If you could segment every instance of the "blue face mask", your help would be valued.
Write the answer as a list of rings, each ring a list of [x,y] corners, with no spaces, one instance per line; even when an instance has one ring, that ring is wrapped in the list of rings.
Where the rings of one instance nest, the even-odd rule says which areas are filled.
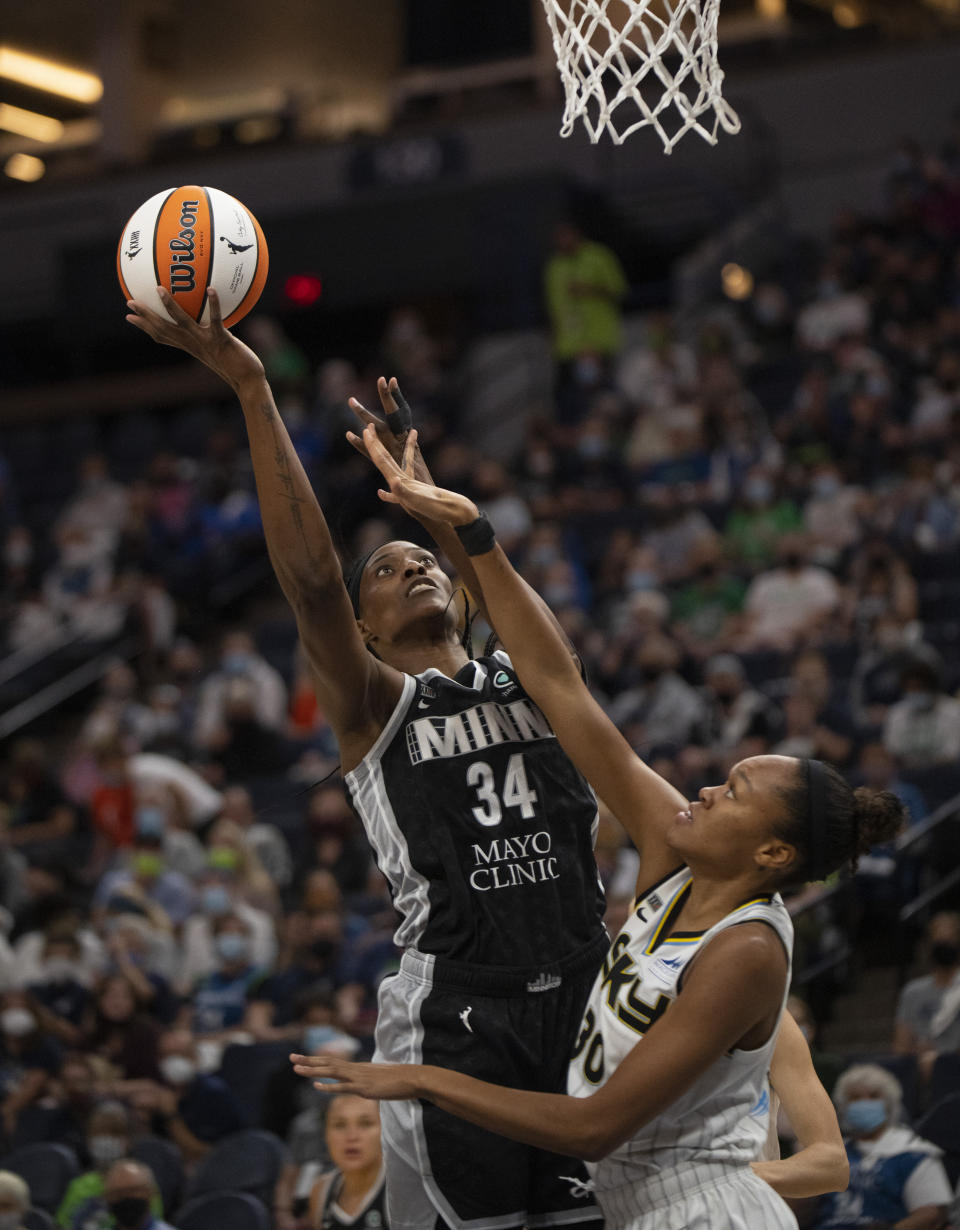
[[[224,961],[232,963],[247,959],[249,954],[249,942],[245,936],[235,932],[225,932],[216,937],[216,947],[218,954]]]
[[[334,1040],[343,1037],[342,1032],[328,1025],[313,1025],[305,1029],[303,1046],[308,1054],[312,1054],[320,1050],[320,1048],[328,1045]]]
[[[141,837],[155,838],[163,836],[166,824],[166,817],[162,808],[155,806],[141,806],[136,810],[135,817],[136,834]]]
[[[222,662],[222,666],[225,673],[233,675],[242,675],[246,673],[249,667],[250,661],[250,655],[242,652],[231,652],[224,655]]]
[[[230,912],[232,904],[230,895],[226,888],[221,885],[207,885],[203,890],[201,898],[202,909],[207,914],[214,917],[222,917]]]
[[[851,1132],[857,1134],[869,1134],[875,1131],[885,1123],[887,1118],[887,1110],[884,1100],[877,1098],[864,1098],[852,1101],[848,1103],[843,1113],[844,1126]]]

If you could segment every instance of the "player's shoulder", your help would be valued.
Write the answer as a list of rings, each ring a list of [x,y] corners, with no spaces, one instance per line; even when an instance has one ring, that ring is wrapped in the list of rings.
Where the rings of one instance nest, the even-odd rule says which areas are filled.
[[[782,964],[785,954],[783,939],[775,928],[761,918],[748,918],[741,922],[719,929],[709,942],[708,948],[710,964],[722,963],[727,966],[736,967],[740,973],[748,976],[758,975],[776,965]]]

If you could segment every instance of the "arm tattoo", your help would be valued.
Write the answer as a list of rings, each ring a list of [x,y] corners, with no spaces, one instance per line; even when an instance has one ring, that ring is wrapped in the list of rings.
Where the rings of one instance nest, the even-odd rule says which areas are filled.
[[[320,563],[308,536],[300,505],[304,502],[304,498],[297,495],[288,456],[279,437],[276,421],[276,412],[273,407],[265,404],[262,409],[266,417],[271,421],[275,448],[275,461],[277,468],[277,475],[282,486],[281,495],[289,502],[292,519],[308,561],[310,565],[319,569]]]

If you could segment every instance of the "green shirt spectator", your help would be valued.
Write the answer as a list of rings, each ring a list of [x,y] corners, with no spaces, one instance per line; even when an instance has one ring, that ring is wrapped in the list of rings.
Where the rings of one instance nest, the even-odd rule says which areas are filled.
[[[585,355],[611,356],[619,350],[621,343],[621,321],[620,304],[628,289],[626,277],[615,254],[605,246],[588,240],[573,226],[562,224],[556,228],[554,253],[547,262],[545,274],[546,299],[551,323],[555,358],[561,363]]]
[[[672,605],[672,619],[683,626],[688,634],[701,641],[710,641],[723,634],[729,617],[742,611],[747,586],[741,578],[721,571],[715,563],[711,562],[702,566],[696,579],[686,585],[676,593]]]
[[[56,1221],[63,1230],[72,1230],[82,1222],[86,1221],[95,1210],[102,1210],[102,1223],[105,1227],[112,1224],[112,1219],[107,1211],[104,1197],[105,1185],[104,1175],[98,1171],[90,1171],[75,1178],[69,1185],[56,1214]],[[163,1214],[163,1205],[159,1194],[155,1193],[151,1199],[151,1212],[159,1219]]]
[[[729,555],[747,565],[754,571],[767,565],[774,558],[778,541],[785,535],[802,529],[802,515],[791,499],[782,499],[773,504],[757,507],[741,506],[733,509],[724,526],[723,538]]]

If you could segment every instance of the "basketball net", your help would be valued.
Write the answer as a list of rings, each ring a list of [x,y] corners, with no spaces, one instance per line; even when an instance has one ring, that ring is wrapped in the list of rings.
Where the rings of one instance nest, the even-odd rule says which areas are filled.
[[[685,133],[692,130],[713,146],[720,128],[733,135],[740,130],[740,119],[722,96],[723,74],[717,62],[717,24],[719,0],[543,0],[566,98],[560,136],[570,136],[579,117],[594,144],[605,131],[618,145],[640,128],[653,127],[668,154]]]

